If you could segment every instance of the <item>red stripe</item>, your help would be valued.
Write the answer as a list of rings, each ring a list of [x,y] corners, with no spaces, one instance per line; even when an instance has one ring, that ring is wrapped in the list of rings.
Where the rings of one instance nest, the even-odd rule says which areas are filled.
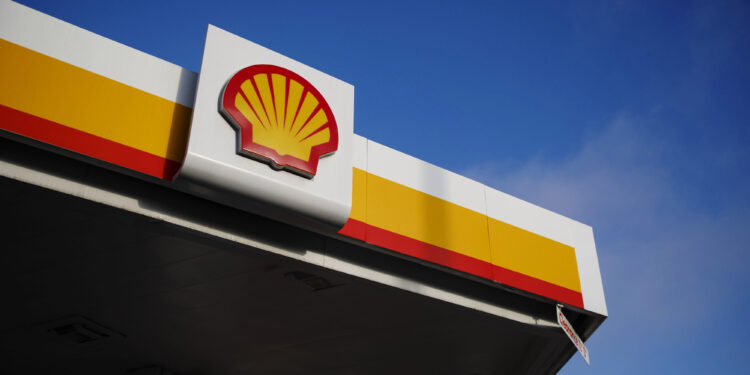
[[[493,280],[510,286],[577,307],[584,309],[583,301],[581,293],[564,287],[501,267],[496,265],[492,265],[493,275]]]
[[[360,221],[349,218],[344,226],[338,233],[343,235],[363,241],[367,240],[366,239],[366,234],[368,225]]]
[[[520,273],[440,247],[436,246],[376,227],[351,218],[338,233],[394,251],[444,266],[474,275],[499,282],[506,285],[584,309],[581,293]]]
[[[98,159],[162,179],[172,180],[182,164],[104,138],[89,134],[6,106],[0,105],[0,128],[30,138]]]
[[[373,226],[368,225],[366,235],[366,242],[424,260],[492,280],[492,271],[490,263],[485,262],[474,258],[395,233]]]

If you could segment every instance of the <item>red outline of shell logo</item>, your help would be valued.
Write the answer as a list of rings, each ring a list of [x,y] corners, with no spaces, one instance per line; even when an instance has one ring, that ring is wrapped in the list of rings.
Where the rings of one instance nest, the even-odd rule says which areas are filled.
[[[316,174],[319,158],[336,152],[338,144],[338,134],[336,122],[330,107],[317,89],[305,79],[290,70],[275,65],[253,65],[240,70],[230,79],[222,93],[219,111],[237,131],[237,153],[267,163],[274,169],[284,169],[311,179]]]

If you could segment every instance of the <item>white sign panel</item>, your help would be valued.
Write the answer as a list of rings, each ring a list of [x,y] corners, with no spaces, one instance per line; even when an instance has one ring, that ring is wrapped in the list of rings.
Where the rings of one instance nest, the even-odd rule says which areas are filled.
[[[557,320],[562,329],[569,338],[573,343],[583,357],[587,364],[590,364],[589,355],[588,349],[573,328],[563,313],[560,305],[558,303],[556,310]]]
[[[297,216],[336,228],[343,226],[350,214],[352,189],[352,153],[354,94],[353,86],[284,56],[213,26],[209,25],[197,90],[186,157],[176,181],[191,192],[238,208],[273,217]]]

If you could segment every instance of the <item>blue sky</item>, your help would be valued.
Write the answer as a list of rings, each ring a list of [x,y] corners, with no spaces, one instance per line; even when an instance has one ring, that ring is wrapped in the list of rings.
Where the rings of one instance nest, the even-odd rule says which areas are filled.
[[[746,355],[750,354],[750,324],[743,317],[750,309],[750,277],[747,271],[750,213],[750,5],[741,1],[608,1],[492,2],[218,1],[20,1],[21,3],[194,71],[199,71],[206,24],[214,24],[355,85],[355,132],[369,138],[594,226],[610,317],[588,342],[592,364],[588,367],[579,356],[571,358],[561,374],[747,373]]]

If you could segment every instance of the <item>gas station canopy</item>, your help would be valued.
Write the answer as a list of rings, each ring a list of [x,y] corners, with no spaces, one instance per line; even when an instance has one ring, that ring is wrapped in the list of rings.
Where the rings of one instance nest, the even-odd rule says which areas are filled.
[[[215,27],[209,25],[200,75],[10,1],[1,3],[0,9],[0,187],[3,211],[2,290],[7,299],[2,315],[8,323],[0,340],[0,367],[8,372],[231,374],[371,374],[394,373],[467,374],[545,374],[557,372],[576,352],[575,333],[585,342],[607,315],[592,228],[354,134],[354,86]],[[556,314],[559,305],[575,332],[569,339]]]

